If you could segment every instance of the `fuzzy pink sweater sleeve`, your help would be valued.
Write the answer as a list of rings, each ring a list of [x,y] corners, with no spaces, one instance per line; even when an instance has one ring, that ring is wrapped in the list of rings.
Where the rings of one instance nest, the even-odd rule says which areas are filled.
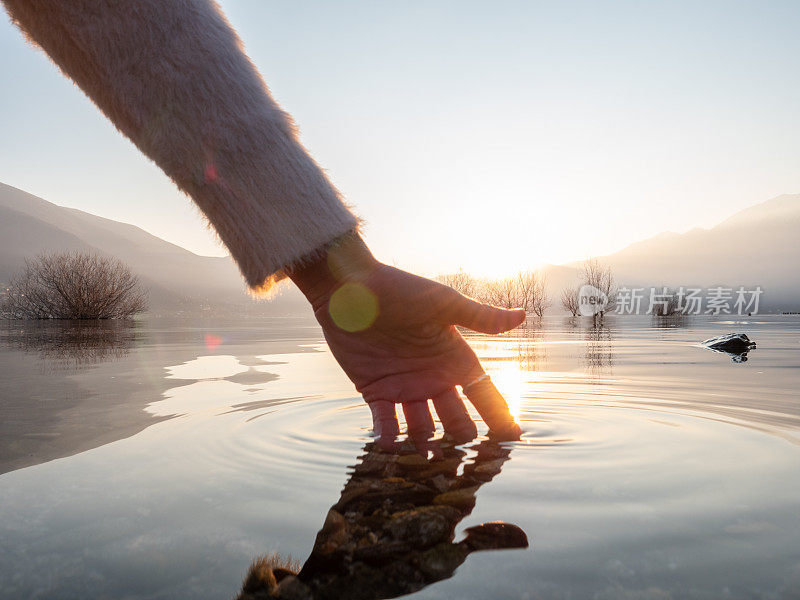
[[[197,203],[231,253],[250,288],[265,289],[288,267],[301,264],[336,238],[356,230],[359,224],[335,188],[300,143],[292,119],[275,103],[259,73],[243,51],[241,41],[213,0],[3,0],[13,22],[69,76],[125,135]]]

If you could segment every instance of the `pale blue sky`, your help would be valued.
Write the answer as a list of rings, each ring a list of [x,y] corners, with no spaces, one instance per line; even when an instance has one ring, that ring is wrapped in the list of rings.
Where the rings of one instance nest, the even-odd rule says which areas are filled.
[[[800,193],[800,2],[278,2],[227,0],[222,4],[274,94],[300,125],[303,141],[368,223],[367,240],[380,258],[429,275],[463,267],[484,274],[607,253],[658,232],[713,225],[739,209],[782,193]],[[158,169],[135,150],[40,53],[30,50],[5,17],[0,24],[0,129],[0,180],[52,201],[134,224],[201,254],[221,254],[192,205]]]

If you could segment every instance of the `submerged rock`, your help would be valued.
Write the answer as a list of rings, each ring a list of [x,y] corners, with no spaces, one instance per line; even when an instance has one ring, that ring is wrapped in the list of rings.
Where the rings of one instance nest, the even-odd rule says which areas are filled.
[[[706,340],[701,343],[702,346],[711,350],[729,354],[734,362],[743,362],[747,360],[747,353],[756,348],[756,343],[749,339],[746,334],[731,333]]]
[[[732,333],[705,340],[702,345],[712,349],[721,350],[726,352],[739,353],[745,352],[756,347],[755,342],[751,341],[746,334],[738,334]]]
[[[465,529],[467,536],[464,542],[467,546],[473,550],[505,549],[516,548],[528,548],[528,540],[526,534],[521,528],[515,525],[500,521],[494,521]]]

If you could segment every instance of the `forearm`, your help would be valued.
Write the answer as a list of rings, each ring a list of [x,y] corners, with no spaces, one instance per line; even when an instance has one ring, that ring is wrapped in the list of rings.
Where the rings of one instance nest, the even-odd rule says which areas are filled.
[[[232,254],[251,288],[267,287],[276,273],[296,266],[337,237],[357,229],[357,221],[342,202],[340,195],[298,140],[291,118],[272,99],[257,70],[242,51],[239,38],[211,0],[3,0],[13,19],[33,42],[42,47],[65,74],[72,78],[109,119],[197,203]]]

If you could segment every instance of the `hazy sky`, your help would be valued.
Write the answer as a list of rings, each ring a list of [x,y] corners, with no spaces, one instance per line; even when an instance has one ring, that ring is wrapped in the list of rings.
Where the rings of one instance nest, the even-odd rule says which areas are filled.
[[[222,5],[276,97],[300,124],[303,141],[368,224],[367,239],[380,259],[427,274],[463,268],[485,274],[608,253],[661,231],[711,226],[742,208],[782,193],[800,193],[800,2],[335,2],[227,0]],[[191,204],[153,164],[139,154],[41,53],[32,51],[5,17],[0,24],[0,180],[60,204],[131,223],[201,254],[223,254]]]

